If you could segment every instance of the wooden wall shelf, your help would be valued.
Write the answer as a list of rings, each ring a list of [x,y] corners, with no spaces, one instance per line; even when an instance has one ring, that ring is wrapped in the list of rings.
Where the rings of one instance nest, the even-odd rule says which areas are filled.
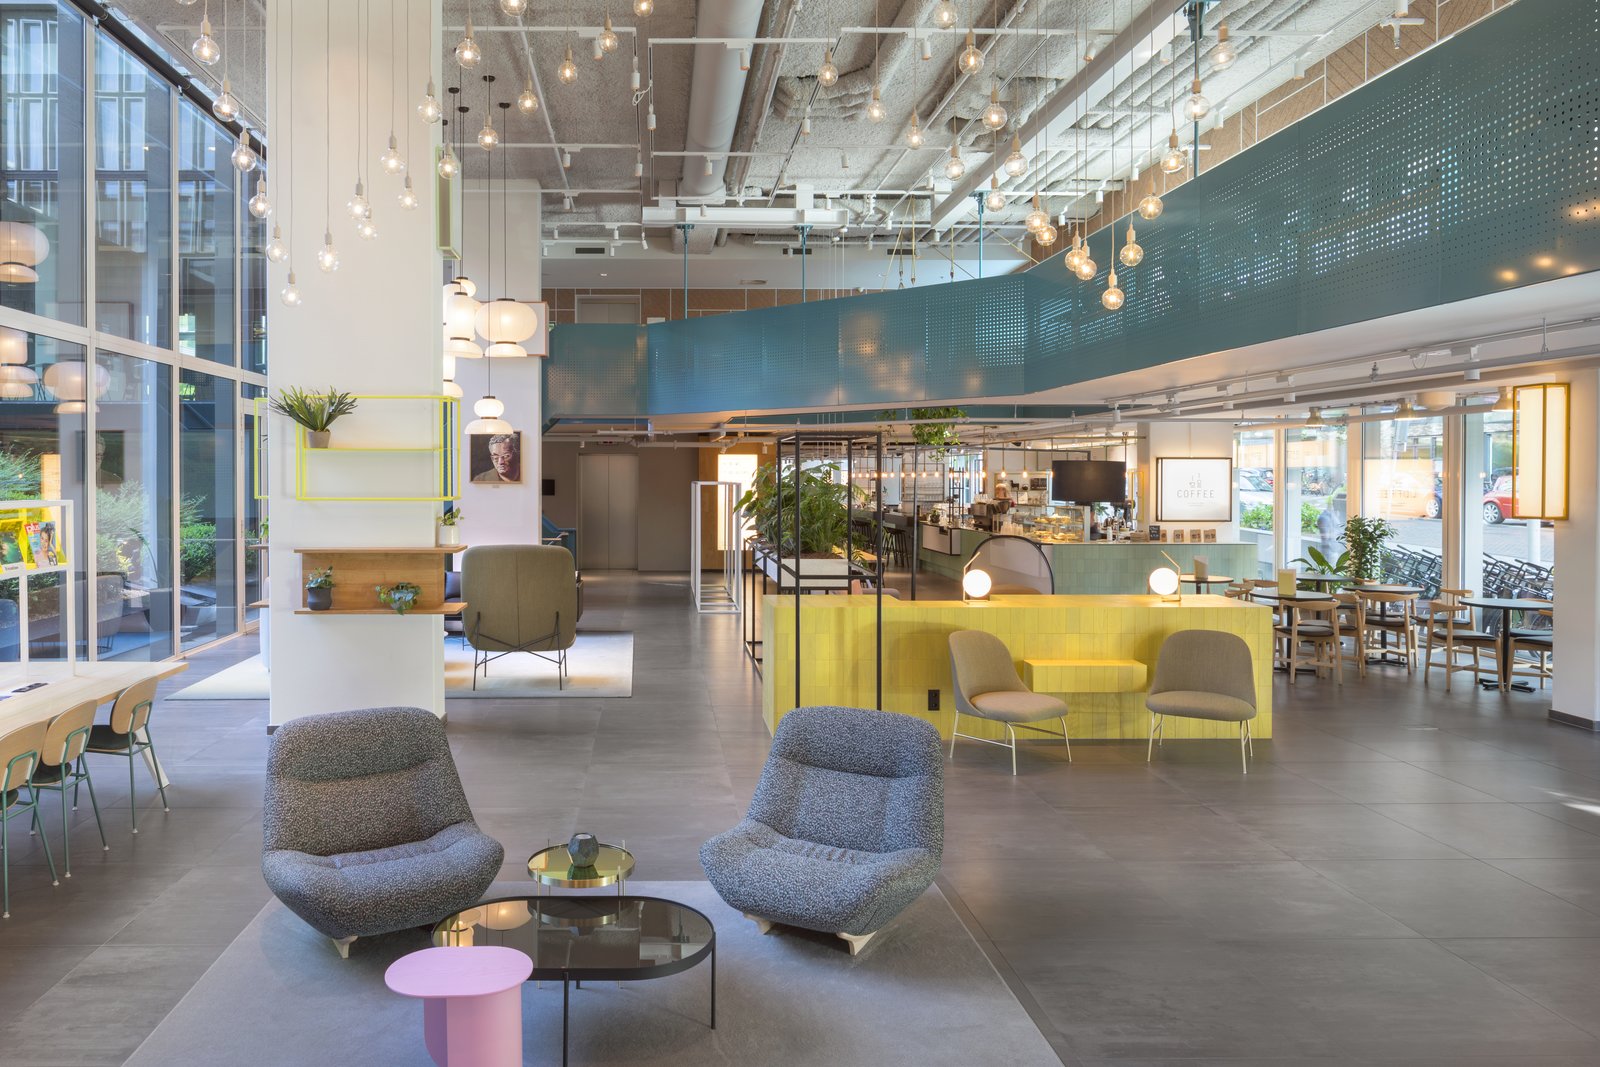
[[[444,600],[444,561],[447,556],[464,551],[465,545],[390,547],[343,547],[297,548],[292,551],[301,558],[301,586],[313,570],[333,568],[332,607],[325,611],[310,611],[302,591],[302,603],[294,614],[325,615],[397,615],[378,599],[377,588],[391,586],[403,581],[417,585],[421,591],[415,604],[406,615],[453,615],[463,610],[464,604]]]

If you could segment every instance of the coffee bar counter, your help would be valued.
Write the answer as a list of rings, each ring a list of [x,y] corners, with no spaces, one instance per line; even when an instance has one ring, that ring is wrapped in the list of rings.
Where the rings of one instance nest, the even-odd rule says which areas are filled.
[[[949,738],[954,708],[947,636],[956,630],[975,629],[996,633],[1009,648],[1021,677],[1036,690],[1061,696],[1070,706],[1069,729],[1073,739],[1144,739],[1150,724],[1144,698],[1162,640],[1180,629],[1207,629],[1239,634],[1250,647],[1255,666],[1258,738],[1271,737],[1272,615],[1268,607],[1215,595],[1185,595],[1177,602],[1150,595],[1079,595],[1075,596],[997,596],[982,602],[882,599],[883,709],[924,717]],[[763,638],[763,712],[770,730],[791,707],[809,705],[875,706],[876,596],[801,596],[800,695],[796,702],[795,597],[767,596],[761,610]],[[1167,721],[1166,738],[1238,738],[1234,724],[1175,718]],[[963,732],[1000,739],[1004,729],[995,723],[963,719]],[[930,710],[930,691],[937,691],[937,710]],[[1105,546],[1107,552],[1137,546]]]
[[[1195,557],[1206,558],[1210,574],[1234,577],[1255,577],[1257,565],[1257,548],[1254,544],[1226,543],[1176,544],[1098,541],[1085,543],[1041,543],[1051,561],[1057,594],[1142,594],[1148,590],[1148,576],[1153,569],[1171,566],[1163,552],[1178,563],[1183,573],[1190,573]],[[938,527],[924,523],[921,527],[919,562],[924,570],[960,581],[963,567],[990,532],[966,528]]]

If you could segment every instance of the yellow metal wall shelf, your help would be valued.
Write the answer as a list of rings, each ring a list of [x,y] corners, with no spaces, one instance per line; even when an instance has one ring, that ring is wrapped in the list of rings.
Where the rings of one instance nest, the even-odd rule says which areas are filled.
[[[295,426],[293,492],[296,500],[326,502],[446,502],[458,499],[460,486],[459,401],[452,396],[425,394],[354,394],[360,412],[369,404],[393,404],[403,417],[417,418],[415,411],[421,401],[427,403],[431,416],[424,427],[420,421],[413,438],[427,443],[395,445],[336,444],[316,449],[309,444],[309,432],[302,427]],[[314,490],[314,470],[335,461],[342,454],[387,455],[430,455],[436,457],[426,493],[354,495],[319,493]],[[266,499],[264,468],[268,398],[256,399],[256,499]]]

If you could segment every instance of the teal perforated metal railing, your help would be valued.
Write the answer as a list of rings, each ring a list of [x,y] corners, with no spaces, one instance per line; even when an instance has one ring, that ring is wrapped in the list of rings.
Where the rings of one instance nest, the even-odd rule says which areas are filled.
[[[1101,275],[1088,284],[1069,276],[1058,255],[1019,274],[644,326],[560,326],[553,331],[544,409],[549,417],[615,416],[755,409],[918,404],[958,398],[1020,395],[1212,352],[1457,301],[1600,266],[1600,4],[1593,0],[1523,0],[1170,192],[1162,218],[1139,227],[1144,263],[1118,273],[1127,306],[1113,314],[1099,305],[1115,226],[1090,238]]]

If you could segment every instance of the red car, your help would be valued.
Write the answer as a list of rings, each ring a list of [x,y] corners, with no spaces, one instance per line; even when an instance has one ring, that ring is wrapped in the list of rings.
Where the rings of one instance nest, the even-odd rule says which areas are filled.
[[[1499,524],[1512,515],[1512,480],[1509,474],[1496,478],[1490,490],[1483,496],[1482,507],[1484,521],[1488,524]]]

